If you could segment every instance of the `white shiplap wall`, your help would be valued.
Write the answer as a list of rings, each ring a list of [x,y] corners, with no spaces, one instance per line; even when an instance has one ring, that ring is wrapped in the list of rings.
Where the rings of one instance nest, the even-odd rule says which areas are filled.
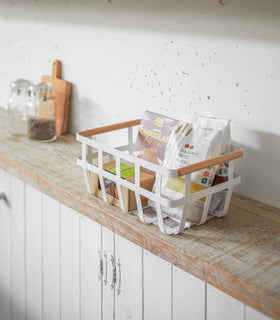
[[[111,320],[136,319],[153,320],[157,319],[176,320],[222,320],[226,319],[243,320],[268,320],[271,319],[235,299],[132,243],[124,239],[42,193],[32,187],[0,170],[0,191],[4,191],[9,200],[10,206],[0,199],[0,320],[47,320],[65,319],[70,320],[87,320],[94,319]],[[99,249],[108,255],[107,284],[105,284],[105,260],[103,280],[99,281]],[[113,255],[122,268],[117,268],[116,288],[111,289],[112,277],[112,264],[109,258]],[[121,292],[117,293],[119,287]]]
[[[241,193],[267,203],[280,207],[280,200],[278,196],[280,151],[279,126],[280,40],[280,2],[276,0],[165,0],[161,1],[153,0],[58,0],[1,0],[0,5],[0,105],[5,106],[9,92],[8,83],[22,76],[38,83],[42,74],[50,74],[52,60],[56,58],[63,60],[63,77],[73,83],[72,102],[69,126],[72,132],[139,117],[147,109],[187,120],[193,112],[210,111],[232,119],[232,139],[244,148],[245,156],[240,165],[242,183],[236,190]]]

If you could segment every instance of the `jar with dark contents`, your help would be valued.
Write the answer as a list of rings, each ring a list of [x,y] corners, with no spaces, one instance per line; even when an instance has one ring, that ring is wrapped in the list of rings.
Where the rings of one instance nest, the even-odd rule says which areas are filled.
[[[57,136],[56,133],[56,108],[54,99],[51,92],[52,90],[52,84],[42,83],[35,86],[30,86],[30,93],[31,97],[29,106],[28,133],[28,138],[31,139],[42,142],[47,142],[55,140]]]

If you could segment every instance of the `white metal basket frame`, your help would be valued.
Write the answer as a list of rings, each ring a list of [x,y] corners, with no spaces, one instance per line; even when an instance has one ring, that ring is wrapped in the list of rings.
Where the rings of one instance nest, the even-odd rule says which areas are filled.
[[[147,224],[154,223],[159,225],[160,231],[166,234],[177,234],[183,231],[186,227],[190,227],[193,223],[186,223],[187,212],[191,205],[200,198],[206,197],[201,219],[198,224],[202,224],[208,219],[208,213],[213,194],[220,191],[228,189],[223,210],[219,216],[225,215],[228,211],[231,197],[234,186],[240,183],[240,175],[234,173],[233,166],[233,160],[243,156],[242,150],[235,150],[229,153],[177,169],[169,169],[136,157],[132,155],[133,149],[133,127],[140,124],[141,120],[134,120],[81,132],[76,135],[77,140],[82,143],[82,156],[77,159],[77,164],[82,167],[86,185],[88,192],[92,194],[90,186],[89,171],[96,173],[99,177],[103,200],[108,203],[103,177],[107,178],[115,182],[117,187],[121,209],[126,213],[121,186],[132,190],[135,194],[137,206],[137,213],[141,221]],[[197,192],[191,194],[191,173],[197,171],[219,164],[224,162],[228,162],[228,181],[204,190]],[[185,178],[185,194],[180,199],[172,200],[168,199],[161,194],[162,176],[171,177],[177,177],[181,176]],[[91,138],[92,136],[126,128],[128,129],[128,145],[113,148]],[[154,191],[148,191],[140,186],[140,166],[153,171],[155,175]],[[164,223],[166,215],[162,211],[162,206],[170,208],[183,207],[183,212],[182,216],[175,226],[171,226]],[[122,159],[134,164],[135,170],[135,184],[121,178],[120,164]],[[154,219],[144,214],[140,196],[143,196],[155,202],[156,216]],[[113,174],[103,169],[104,153],[108,154],[115,158],[116,162],[116,174]],[[91,163],[92,157],[89,147],[97,148],[98,158],[98,167]],[[122,152],[128,150],[129,153]]]

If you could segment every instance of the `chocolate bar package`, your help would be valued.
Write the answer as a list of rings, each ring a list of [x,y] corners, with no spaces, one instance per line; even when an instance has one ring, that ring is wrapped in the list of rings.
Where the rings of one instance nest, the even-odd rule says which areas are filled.
[[[162,165],[165,155],[166,147],[169,141],[170,136],[173,130],[180,124],[179,121],[165,116],[148,111],[145,111],[140,126],[137,138],[134,147],[134,155],[145,160],[158,164]]]

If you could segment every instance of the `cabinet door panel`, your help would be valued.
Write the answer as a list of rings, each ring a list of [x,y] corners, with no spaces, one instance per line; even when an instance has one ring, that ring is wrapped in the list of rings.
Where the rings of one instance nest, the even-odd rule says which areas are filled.
[[[245,320],[271,320],[273,319],[269,317],[250,307],[246,305],[245,308]]]
[[[101,226],[93,221],[81,215],[81,286],[81,320],[88,320],[92,319],[99,320],[101,319],[101,295],[102,277],[100,280],[98,279],[99,271],[99,258],[98,249],[101,253]]]
[[[25,188],[26,232],[26,305],[27,319],[34,319],[38,320],[42,319],[42,236],[41,203],[41,194],[38,190],[27,184],[26,183]]]
[[[73,210],[61,204],[61,320],[73,320],[80,319],[80,224],[79,215]]]
[[[5,319],[9,320],[11,317],[11,267],[11,247],[10,242],[11,238],[10,212],[10,208],[4,199],[0,199],[0,319]],[[0,170],[0,192],[3,192],[9,201],[11,201],[10,196],[10,176],[4,171]]]
[[[188,273],[183,270],[173,266],[173,320],[180,320],[184,319],[193,320],[205,320],[205,300],[206,286],[205,282],[195,277]]]
[[[171,264],[145,250],[144,251],[143,261],[144,265],[144,319],[147,320],[161,319],[162,320],[170,320],[172,317],[171,296],[172,288],[171,280],[172,276],[171,271],[172,267]]]
[[[212,286],[207,284],[207,320],[244,320],[244,307],[245,307],[243,303]]]
[[[142,249],[138,246],[127,240],[115,234],[115,248],[117,273],[115,304],[115,320],[129,319],[142,320]],[[118,291],[119,287],[121,291]]]
[[[60,318],[60,207],[58,202],[52,198],[43,194],[42,197],[42,204],[43,248],[43,320],[55,320]]]
[[[112,289],[111,286],[113,279],[111,256],[115,257],[114,233],[108,229],[102,226],[102,243],[104,268],[103,281],[103,297],[102,308],[103,320],[110,320],[114,319],[115,295],[115,288]]]
[[[12,176],[11,177],[11,196],[10,200],[11,208],[11,248],[12,246],[11,255],[12,262],[11,269],[11,280],[12,302],[12,320],[21,320],[25,318],[26,310],[26,306],[25,302],[26,298],[26,279],[25,256],[25,194],[25,187],[24,182]]]

